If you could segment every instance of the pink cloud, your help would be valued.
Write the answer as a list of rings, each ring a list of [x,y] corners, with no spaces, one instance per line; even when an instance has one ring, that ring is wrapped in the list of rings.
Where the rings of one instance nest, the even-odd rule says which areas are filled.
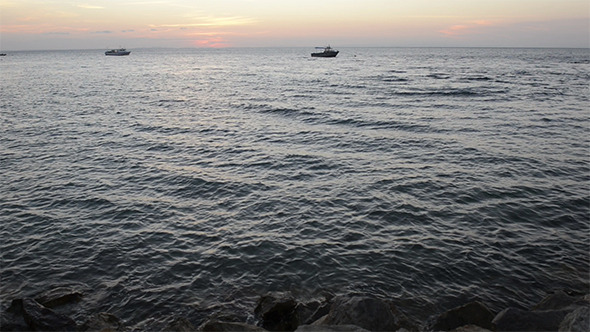
[[[497,23],[487,20],[478,20],[476,21],[472,21],[466,24],[459,24],[451,26],[445,29],[438,31],[448,37],[454,37],[471,34],[476,34],[482,32],[481,29],[483,27],[488,27],[493,26]]]
[[[217,37],[214,36],[203,39],[193,40],[192,44],[197,47],[216,48],[220,48],[227,47],[231,46],[226,40],[221,37]]]

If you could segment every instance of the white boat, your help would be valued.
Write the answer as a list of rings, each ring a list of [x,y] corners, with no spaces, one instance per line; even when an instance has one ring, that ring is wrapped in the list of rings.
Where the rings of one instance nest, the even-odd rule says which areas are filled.
[[[312,53],[311,56],[314,57],[336,57],[339,52],[339,51],[332,49],[329,45],[326,47],[316,47],[316,49],[323,49],[323,51],[322,52]]]
[[[105,52],[105,55],[118,56],[122,56],[129,55],[131,52],[123,48],[119,48],[121,49],[115,49],[109,50]]]

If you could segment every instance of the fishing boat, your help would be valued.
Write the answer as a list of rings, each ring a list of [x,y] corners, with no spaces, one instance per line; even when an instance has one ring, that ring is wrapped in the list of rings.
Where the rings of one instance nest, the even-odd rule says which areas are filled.
[[[105,52],[105,55],[109,56],[125,56],[130,54],[131,52],[123,48],[118,48],[120,49],[115,49],[109,50]]]
[[[321,52],[311,53],[311,56],[314,57],[336,57],[339,52],[339,51],[332,49],[329,45],[325,47],[316,47],[316,49],[323,49],[323,51]]]

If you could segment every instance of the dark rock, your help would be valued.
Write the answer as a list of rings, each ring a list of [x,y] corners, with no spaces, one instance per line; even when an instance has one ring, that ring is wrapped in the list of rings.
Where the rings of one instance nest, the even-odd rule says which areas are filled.
[[[30,329],[29,325],[24,321],[24,317],[22,315],[22,308],[18,307],[18,312],[13,312],[15,308],[11,306],[7,310],[2,312],[0,318],[0,331],[26,331]]]
[[[322,325],[329,325],[326,323],[327,317],[328,319],[328,314],[326,314],[310,324],[304,324],[307,325],[315,325],[313,326]]]
[[[166,332],[190,332],[195,331],[197,330],[192,323],[185,318],[181,317],[180,317],[178,318],[177,318],[165,327],[163,331]]]
[[[99,331],[103,332],[112,331],[124,331],[124,327],[119,318],[112,314],[103,312],[92,316],[79,328],[79,331]]]
[[[295,312],[297,316],[298,321],[300,324],[298,325],[305,324],[310,320],[312,320],[312,317],[320,306],[323,305],[318,301],[311,301],[313,302],[303,303],[299,303],[296,305]]]
[[[485,305],[479,302],[470,302],[470,303],[449,310],[439,316],[432,325],[432,329],[436,331],[448,331],[466,325],[476,325],[483,328],[491,330],[494,328],[492,322],[494,315]]]
[[[239,331],[264,332],[266,332],[266,330],[260,327],[243,323],[222,321],[214,319],[210,319],[201,325],[198,329],[198,331],[222,332]]]
[[[41,294],[35,298],[36,301],[44,306],[52,309],[62,305],[74,303],[78,302],[82,299],[83,295],[81,291],[72,287],[58,287],[45,292]]]
[[[294,331],[299,324],[298,316],[296,311],[297,303],[288,293],[269,293],[259,299],[257,306],[255,310],[255,314],[261,321],[261,325],[264,329],[272,331]]]
[[[40,304],[33,299],[27,298],[21,299],[13,300],[10,311],[17,315],[20,314],[28,326],[29,330],[46,331],[75,331],[77,327],[75,321],[64,315],[59,314],[52,310]]]
[[[559,331],[562,332],[568,331],[575,332],[585,332],[590,331],[590,307],[584,306],[585,307],[580,307],[568,314],[559,325]]]
[[[582,295],[578,294],[569,294],[563,290],[557,290],[551,294],[547,295],[541,302],[532,308],[532,310],[543,310],[541,311],[548,310],[564,309],[569,308],[573,310],[581,305],[586,305],[590,304],[586,298]]]
[[[370,332],[367,330],[362,328],[355,325],[300,325],[295,332]]]
[[[569,311],[567,310],[543,310],[527,311],[510,307],[499,313],[492,321],[498,331],[557,331],[560,324]]]
[[[395,331],[401,328],[414,330],[413,324],[410,324],[407,319],[393,304],[374,298],[363,296],[354,296],[350,297],[340,296],[335,298],[328,315],[324,317],[321,321],[313,324],[330,325],[355,325],[371,331]]]
[[[322,317],[328,314],[330,310],[331,304],[331,302],[327,301],[325,302],[321,302],[323,303],[318,302],[319,304],[315,309],[315,310],[311,315],[307,316],[299,315],[299,320],[301,325],[305,324],[309,325],[313,323]]]
[[[465,325],[451,330],[451,332],[492,332],[489,330],[476,325]]]

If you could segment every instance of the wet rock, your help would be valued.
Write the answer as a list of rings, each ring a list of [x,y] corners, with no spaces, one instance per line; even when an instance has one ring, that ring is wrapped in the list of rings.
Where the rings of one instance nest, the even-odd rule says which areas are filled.
[[[29,325],[25,321],[21,311],[13,312],[14,308],[12,306],[1,313],[0,320],[0,331],[26,331],[30,329]]]
[[[562,332],[568,331],[575,332],[585,332],[590,331],[590,307],[584,306],[585,307],[580,307],[568,314],[559,325],[559,331]]]
[[[294,331],[299,324],[299,319],[296,311],[297,303],[289,293],[274,293],[270,293],[260,298],[255,311],[255,315],[260,319],[262,327],[267,330],[274,331]]]
[[[413,330],[416,328],[407,319],[393,304],[374,298],[363,296],[340,296],[335,298],[333,303],[327,316],[312,325],[355,325],[368,330],[375,331],[396,331],[402,328]]]
[[[82,299],[83,295],[82,291],[76,288],[72,287],[59,287],[52,289],[45,292],[36,297],[35,300],[42,305],[52,309],[64,305],[78,302]]]
[[[435,331],[447,331],[467,325],[475,325],[490,330],[494,329],[492,322],[494,315],[485,305],[479,302],[471,302],[462,306],[451,309],[440,315],[434,322],[431,327]]]
[[[367,330],[362,328],[355,325],[300,325],[294,332],[370,332]]]
[[[52,310],[40,304],[33,299],[27,298],[23,299],[13,300],[10,311],[17,315],[21,315],[28,326],[29,330],[44,331],[74,331],[77,327],[75,321],[65,315],[59,314]]]
[[[301,309],[300,304],[296,308],[299,320],[300,325],[308,325],[312,324],[319,319],[324,316],[328,314],[330,310],[331,302],[328,301],[322,302],[317,301],[310,305],[309,304],[305,305],[305,309]],[[310,309],[314,309],[313,312],[309,315]]]
[[[492,322],[495,324],[496,330],[501,331],[557,331],[561,322],[568,313],[568,310],[544,310],[528,311],[510,307],[497,314]]]
[[[163,329],[163,332],[190,332],[195,331],[197,330],[192,323],[185,318],[181,317],[179,317],[175,319]]]
[[[577,294],[572,292],[568,292],[564,290],[557,290],[543,298],[537,305],[531,309],[536,311],[543,310],[551,310],[571,308],[572,310],[582,305],[589,305],[590,303],[587,298],[582,294]]]
[[[476,325],[465,325],[451,330],[451,332],[492,332],[489,330]]]
[[[124,327],[120,319],[114,315],[107,313],[103,312],[92,316],[78,329],[81,331],[98,331],[102,332],[119,331],[124,331]]]
[[[576,310],[579,314],[583,312],[582,308],[586,308],[590,307],[590,296],[579,293],[563,290],[557,290],[548,295],[529,311],[515,308],[508,308],[499,313],[496,316],[493,321],[498,331],[520,331],[524,330],[531,331],[557,331],[562,325],[566,331],[570,321],[565,319],[567,315],[570,320],[575,315],[568,316]],[[583,324],[584,318],[588,322],[588,317],[578,317]],[[586,325],[582,330],[587,331],[589,330]]]
[[[201,325],[198,329],[198,331],[224,332],[236,331],[266,332],[266,330],[260,327],[244,323],[223,321],[215,319],[210,319]]]

